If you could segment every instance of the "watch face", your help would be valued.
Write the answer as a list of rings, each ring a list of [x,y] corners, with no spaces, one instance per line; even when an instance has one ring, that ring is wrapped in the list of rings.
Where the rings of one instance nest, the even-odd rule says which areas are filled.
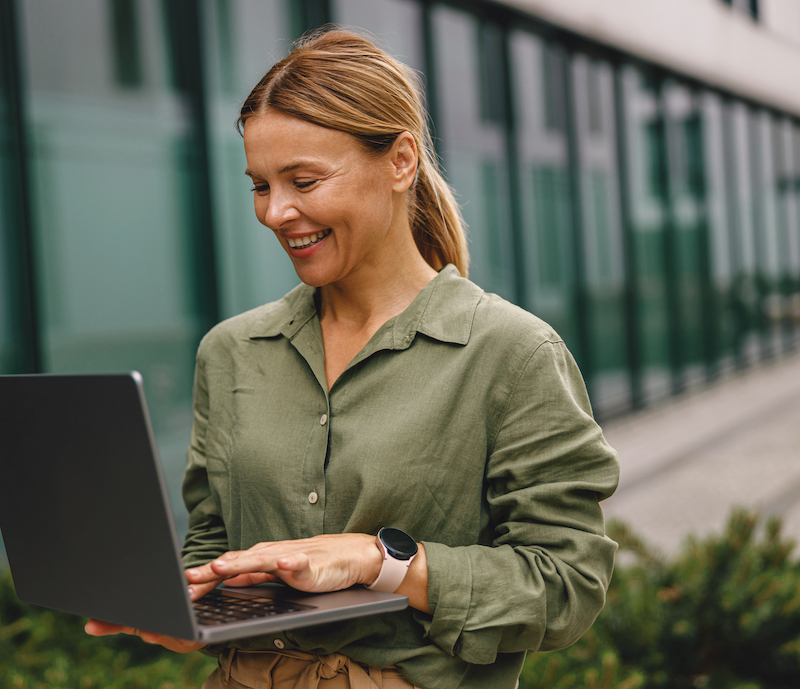
[[[408,560],[417,553],[418,547],[414,539],[402,530],[391,527],[383,527],[379,533],[381,541],[387,549],[388,554],[392,557],[399,560]]]

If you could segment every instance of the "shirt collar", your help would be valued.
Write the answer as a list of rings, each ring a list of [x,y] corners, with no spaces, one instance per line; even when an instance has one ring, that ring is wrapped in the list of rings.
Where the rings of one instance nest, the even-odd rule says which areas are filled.
[[[469,341],[475,311],[484,292],[471,282],[461,277],[456,267],[449,263],[439,274],[424,287],[407,309],[392,320],[392,340],[394,349],[403,349],[409,346],[417,332],[443,342],[464,345]],[[315,288],[302,283],[280,300],[266,306],[253,325],[249,334],[251,339],[275,337],[279,335],[292,339],[303,326],[316,315],[314,300]]]

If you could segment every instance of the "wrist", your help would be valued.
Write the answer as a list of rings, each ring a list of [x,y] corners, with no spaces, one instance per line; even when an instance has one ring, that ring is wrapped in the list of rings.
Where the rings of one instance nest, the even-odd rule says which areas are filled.
[[[369,540],[365,548],[365,556],[363,561],[362,572],[360,577],[358,583],[366,587],[372,585],[379,575],[383,564],[383,554],[374,536],[367,535]]]
[[[381,556],[381,567],[376,579],[366,588],[383,592],[393,593],[401,586],[419,550],[418,546],[414,539],[402,530],[392,527],[383,527],[378,533],[375,543]]]

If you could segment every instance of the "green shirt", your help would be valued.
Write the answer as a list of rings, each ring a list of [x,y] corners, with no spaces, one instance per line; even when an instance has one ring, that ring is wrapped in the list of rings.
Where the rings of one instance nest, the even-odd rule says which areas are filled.
[[[573,643],[591,624],[603,605],[617,546],[605,536],[599,500],[612,494],[618,479],[618,460],[593,419],[582,378],[562,340],[543,321],[472,284],[449,265],[421,291],[406,311],[385,323],[327,392],[321,331],[311,287],[301,285],[281,299],[223,322],[209,332],[198,350],[194,401],[195,419],[183,492],[191,520],[184,550],[186,567],[205,563],[229,549],[245,549],[261,541],[303,538],[325,533],[360,532],[375,534],[384,524],[402,528],[426,546],[431,616],[414,609],[232,642],[242,649],[273,649],[277,637],[288,647],[325,654],[339,652],[376,666],[397,665],[409,681],[429,689],[513,689],[527,650],[556,649]]]

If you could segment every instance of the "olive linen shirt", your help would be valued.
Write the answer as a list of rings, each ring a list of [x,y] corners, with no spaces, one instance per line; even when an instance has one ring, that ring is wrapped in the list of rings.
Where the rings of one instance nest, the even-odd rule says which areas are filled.
[[[321,330],[312,287],[301,285],[279,300],[222,322],[208,333],[199,347],[194,392],[194,423],[183,490],[191,521],[183,552],[187,568],[260,542],[346,532],[376,533],[384,525],[402,528],[424,545],[427,555],[431,615],[413,609],[219,644],[206,650],[217,654],[230,645],[245,650],[271,650],[279,639],[286,648],[326,654],[337,652],[379,667],[395,664],[408,680],[427,689],[514,689],[527,650],[551,650],[572,644],[590,626],[603,605],[617,545],[605,536],[599,501],[615,491],[619,462],[594,421],[581,375],[560,337],[543,321],[460,277],[456,268],[449,265],[425,287],[405,311],[385,323],[327,391]]]

